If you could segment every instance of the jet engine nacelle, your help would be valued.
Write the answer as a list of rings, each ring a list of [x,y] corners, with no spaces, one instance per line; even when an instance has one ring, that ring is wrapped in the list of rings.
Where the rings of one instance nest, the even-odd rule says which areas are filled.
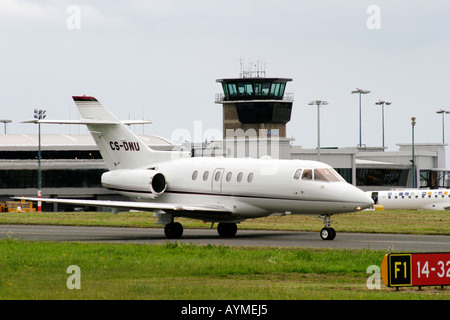
[[[151,194],[153,198],[155,198],[162,194],[166,190],[167,184],[164,175],[154,170],[138,170],[124,169],[122,170],[116,170],[107,172],[102,175],[101,180],[102,185],[106,188],[118,191],[131,192],[142,192],[147,193],[147,195]]]

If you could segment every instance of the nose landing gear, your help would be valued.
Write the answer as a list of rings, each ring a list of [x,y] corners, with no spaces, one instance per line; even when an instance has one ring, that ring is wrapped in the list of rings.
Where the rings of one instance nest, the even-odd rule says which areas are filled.
[[[323,229],[320,231],[320,235],[323,240],[333,240],[336,236],[336,232],[331,226],[331,215],[329,214],[326,215],[322,215],[318,217],[323,220],[325,225]]]

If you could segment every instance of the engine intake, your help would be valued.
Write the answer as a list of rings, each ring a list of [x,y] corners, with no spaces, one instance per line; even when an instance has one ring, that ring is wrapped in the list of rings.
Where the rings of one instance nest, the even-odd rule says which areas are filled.
[[[155,198],[162,194],[166,189],[167,185],[165,177],[163,174],[154,170],[138,170],[124,169],[122,170],[116,170],[107,172],[102,175],[101,180],[102,185],[106,188],[114,190],[118,192],[143,192],[151,195]]]

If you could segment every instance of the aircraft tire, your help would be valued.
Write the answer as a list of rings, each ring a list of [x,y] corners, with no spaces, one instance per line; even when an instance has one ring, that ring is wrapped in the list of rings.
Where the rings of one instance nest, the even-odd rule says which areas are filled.
[[[323,240],[332,240],[334,239],[336,235],[336,231],[332,228],[326,228],[326,227],[321,230],[320,235]]]
[[[237,231],[237,224],[235,223],[219,223],[217,229],[218,232],[221,237],[233,237],[236,235]]]
[[[165,225],[164,232],[167,238],[172,239],[178,239],[182,237],[183,231],[183,227],[180,223],[176,222],[172,222]]]

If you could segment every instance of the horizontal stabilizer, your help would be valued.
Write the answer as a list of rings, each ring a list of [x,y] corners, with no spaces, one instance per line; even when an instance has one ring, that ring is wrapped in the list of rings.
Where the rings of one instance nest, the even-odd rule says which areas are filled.
[[[90,125],[94,124],[101,125],[112,125],[123,124],[128,125],[145,124],[149,124],[154,123],[150,120],[129,120],[121,121],[99,120],[88,119],[70,120],[39,120],[33,119],[35,120],[29,120],[21,122],[24,123],[30,123],[53,124],[62,124],[85,125]]]

